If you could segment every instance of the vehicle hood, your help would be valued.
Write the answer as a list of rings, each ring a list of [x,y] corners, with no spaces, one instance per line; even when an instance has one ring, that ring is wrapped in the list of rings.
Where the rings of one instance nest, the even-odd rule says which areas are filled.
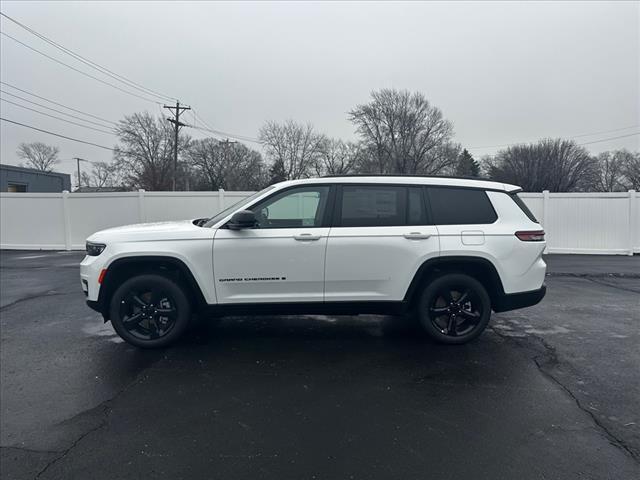
[[[213,230],[209,228],[203,228],[195,225],[193,220],[183,220],[181,221],[175,221],[137,224],[115,227],[99,231],[88,237],[87,241],[107,244],[111,242],[142,241],[157,240],[161,241],[168,240],[174,240],[208,238],[213,237]]]

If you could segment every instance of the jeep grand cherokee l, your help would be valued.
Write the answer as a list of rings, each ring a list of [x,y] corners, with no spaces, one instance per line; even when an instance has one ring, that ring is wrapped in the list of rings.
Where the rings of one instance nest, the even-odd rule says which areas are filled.
[[[159,347],[172,343],[186,330],[192,316],[243,314],[304,313],[349,314],[369,313],[414,315],[430,336],[441,343],[464,343],[477,337],[487,325],[492,311],[499,312],[537,304],[545,294],[544,232],[517,194],[519,187],[490,181],[437,177],[350,176],[295,180],[272,185],[208,219],[134,225],[103,230],[87,238],[87,254],[81,264],[81,281],[89,306],[101,313],[125,341],[140,347]]]

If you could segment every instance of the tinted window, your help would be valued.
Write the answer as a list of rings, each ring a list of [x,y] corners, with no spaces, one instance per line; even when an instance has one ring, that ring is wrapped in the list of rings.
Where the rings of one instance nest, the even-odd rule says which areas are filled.
[[[416,187],[409,187],[408,192],[407,225],[423,225],[427,223],[425,205],[422,188]]]
[[[344,186],[342,190],[341,216],[340,225],[345,227],[362,226],[390,226],[406,224],[406,188],[391,186]]]
[[[489,224],[497,221],[497,216],[484,190],[447,187],[428,187],[430,205],[435,225],[470,224]]]
[[[527,216],[529,219],[536,223],[539,223],[533,214],[524,202],[517,194],[518,193],[513,193],[509,195],[511,196],[511,197],[514,201]]]
[[[322,225],[330,188],[329,186],[319,186],[315,187],[305,187],[293,189],[275,195],[250,208],[256,215],[259,228],[290,228],[317,227]]]

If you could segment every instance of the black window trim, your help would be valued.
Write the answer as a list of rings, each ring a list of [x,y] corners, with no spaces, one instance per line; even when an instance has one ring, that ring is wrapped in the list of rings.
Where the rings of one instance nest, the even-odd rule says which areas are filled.
[[[414,187],[422,189],[425,208],[426,220],[425,226],[431,226],[435,225],[429,194],[429,188],[471,189],[485,192],[492,191],[509,195],[521,192],[522,188],[511,191],[475,186],[439,185],[419,183],[395,182],[323,182],[292,185],[276,191],[250,205],[246,205],[244,209],[251,209],[268,200],[274,196],[293,189],[326,186],[330,187],[327,204],[321,225],[317,226],[298,227],[301,228],[376,228],[374,227],[341,227],[340,222],[341,214],[342,186],[381,186],[404,187],[406,192],[406,206],[408,207],[409,188]],[[496,216],[496,220],[492,224],[497,222],[499,218],[489,198],[489,203]],[[227,228],[227,221],[219,228]],[[403,225],[397,225],[406,227],[411,226],[407,223]],[[280,227],[284,228],[299,228],[297,227]],[[491,225],[485,223],[477,225]],[[276,227],[270,229],[280,229]]]
[[[499,221],[499,216],[486,192],[489,191],[494,191],[502,193],[510,193],[503,190],[489,189],[465,186],[445,185],[425,185],[424,187],[426,191],[427,198],[427,202],[431,216],[430,218],[435,222],[435,217],[431,209],[431,198],[430,189],[464,189],[479,190],[484,192],[490,207],[495,216],[494,222],[470,223],[438,224],[443,226],[460,225],[492,225]]]
[[[526,216],[534,223],[539,223],[539,222],[521,197],[517,194],[523,190],[517,190],[519,191],[508,192],[504,192],[508,194],[508,195]]]

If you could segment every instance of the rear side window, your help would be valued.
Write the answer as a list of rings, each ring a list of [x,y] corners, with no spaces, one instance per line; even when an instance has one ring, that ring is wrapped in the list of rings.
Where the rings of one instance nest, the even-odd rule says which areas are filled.
[[[513,200],[525,214],[529,219],[535,223],[538,223],[538,221],[522,199],[516,194],[518,193],[511,193],[510,196]]]
[[[489,224],[494,223],[497,219],[497,215],[489,199],[484,190],[450,187],[428,187],[428,193],[434,224],[439,225],[470,224]]]
[[[406,188],[394,186],[349,186],[345,185],[342,189],[342,196],[340,220],[340,225],[344,227],[377,226],[394,226],[406,224]]]
[[[425,203],[423,196],[423,189],[419,187],[409,187],[408,192],[407,225],[424,225],[428,223],[427,218]]]

